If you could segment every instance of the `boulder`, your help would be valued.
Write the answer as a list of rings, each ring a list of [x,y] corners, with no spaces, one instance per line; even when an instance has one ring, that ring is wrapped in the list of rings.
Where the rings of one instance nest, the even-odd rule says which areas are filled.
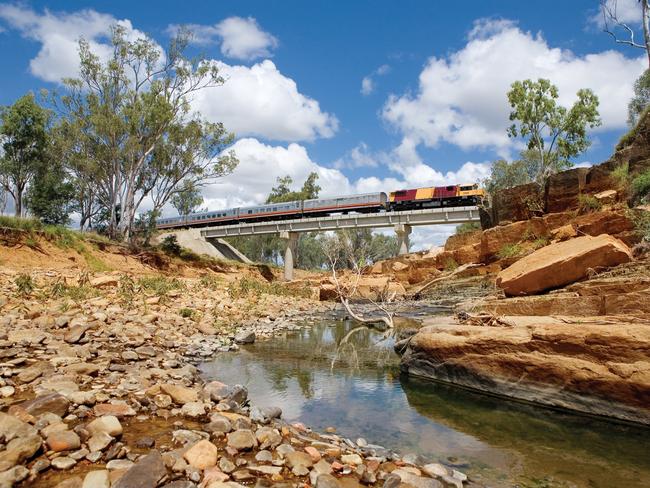
[[[36,397],[35,399],[24,402],[20,406],[31,415],[37,416],[43,413],[51,412],[61,417],[65,416],[68,410],[70,402],[61,394],[53,392]]]
[[[121,425],[118,419],[114,416],[108,415],[96,419],[89,423],[86,428],[92,436],[103,432],[113,437],[121,435],[123,430]]]
[[[55,432],[47,436],[46,442],[50,450],[57,452],[67,451],[79,449],[81,445],[80,438],[75,432],[68,430],[62,430],[64,431]]]
[[[15,438],[8,443],[4,451],[0,452],[0,472],[7,470],[33,457],[38,452],[42,444],[41,436],[34,434]]]
[[[189,465],[201,470],[217,465],[218,451],[216,446],[208,440],[201,440],[188,449],[183,456]]]
[[[503,289],[507,296],[517,296],[533,294],[559,287],[572,283],[586,277],[590,270],[615,266],[630,261],[632,257],[630,249],[622,242],[608,235],[602,235],[595,237],[585,236],[549,245],[540,249],[521,259],[498,274],[496,282],[497,286]]]
[[[243,330],[236,334],[234,339],[237,344],[251,344],[255,342],[256,336],[254,331],[250,330]]]
[[[161,385],[161,390],[165,393],[169,395],[176,404],[184,405],[184,404],[198,401],[198,392],[191,388],[185,387],[180,385],[168,384]]]
[[[240,429],[228,434],[227,435],[227,445],[238,450],[247,450],[257,446],[257,440],[255,436],[251,430],[245,429]]]
[[[162,457],[159,451],[155,450],[149,454],[139,459],[136,464],[126,471],[119,479],[116,483],[112,484],[112,488],[155,488],[159,482],[167,473]]]

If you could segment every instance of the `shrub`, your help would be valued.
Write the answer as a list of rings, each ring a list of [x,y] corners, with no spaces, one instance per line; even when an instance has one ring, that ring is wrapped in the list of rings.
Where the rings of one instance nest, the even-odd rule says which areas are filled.
[[[443,264],[444,270],[449,272],[452,271],[456,270],[459,266],[457,262],[452,258],[448,258]]]
[[[35,285],[30,275],[24,273],[19,275],[18,275],[14,282],[17,288],[17,294],[23,296],[29,296],[34,291]]]
[[[185,288],[185,284],[181,281],[175,278],[170,279],[163,276],[155,276],[151,277],[143,277],[138,280],[137,285],[143,290],[152,292],[157,295],[162,296],[173,290],[181,290]]]
[[[631,183],[631,187],[634,199],[638,201],[648,201],[650,198],[650,170],[648,170],[634,178]]]
[[[578,197],[578,207],[581,212],[590,212],[600,210],[602,207],[602,203],[597,199],[593,196],[584,194],[580,194]]]
[[[477,222],[467,222],[459,225],[456,228],[455,234],[460,235],[470,233],[479,230],[481,230],[481,224]]]
[[[244,277],[232,285],[227,289],[231,299],[253,296],[259,296],[264,294],[280,296],[301,297],[306,298],[310,296],[310,290],[307,288],[295,288],[276,282],[262,282],[248,277]]]
[[[612,171],[610,174],[611,179],[619,186],[624,186],[627,182],[629,171],[629,166],[628,162],[625,162]]]
[[[165,237],[160,245],[162,251],[170,255],[177,256],[181,255],[182,247],[178,244],[176,235],[172,234]]]
[[[179,311],[180,316],[184,318],[194,319],[196,312],[195,310],[188,308],[181,308]]]
[[[547,237],[542,237],[535,239],[532,243],[532,244],[535,250],[539,249],[546,246],[550,243],[550,239]]]
[[[497,257],[503,259],[515,257],[520,255],[524,252],[520,244],[505,244],[497,253]]]
[[[650,242],[650,212],[630,212],[630,216],[634,226],[636,232],[641,238],[645,242]]]

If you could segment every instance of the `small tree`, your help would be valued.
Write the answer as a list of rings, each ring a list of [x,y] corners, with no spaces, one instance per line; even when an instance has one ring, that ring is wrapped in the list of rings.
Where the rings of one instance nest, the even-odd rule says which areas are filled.
[[[634,95],[628,105],[628,125],[634,127],[637,123],[641,115],[650,104],[650,69],[648,69],[634,82]]]
[[[195,212],[198,207],[203,203],[203,197],[200,190],[190,181],[184,181],[179,190],[172,196],[171,201],[172,206],[178,211],[179,215],[184,216]]]
[[[75,188],[61,164],[55,161],[39,164],[32,183],[27,191],[26,200],[26,205],[30,212],[44,223],[64,225],[70,223],[70,214],[74,206]]]
[[[25,192],[39,168],[47,164],[48,148],[48,128],[50,117],[50,113],[38,104],[31,93],[20,98],[12,105],[3,109],[0,113],[0,141],[2,145],[2,154],[0,158],[0,183],[6,192],[12,196],[15,206],[15,215],[21,217],[23,213]]]
[[[535,82],[531,80],[517,81],[512,84],[507,96],[512,109],[509,119],[514,122],[508,129],[508,137],[521,137],[526,139],[527,148],[536,156],[539,166],[535,179],[541,184],[552,174],[572,166],[571,159],[585,151],[591,145],[587,135],[587,129],[601,125],[598,110],[598,98],[590,89],[582,89],[577,92],[577,100],[570,109],[557,105],[558,89],[548,79],[540,79]]]

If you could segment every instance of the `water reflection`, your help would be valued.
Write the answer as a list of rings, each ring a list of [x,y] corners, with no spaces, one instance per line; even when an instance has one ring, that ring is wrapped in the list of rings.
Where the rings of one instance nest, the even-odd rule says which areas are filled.
[[[352,438],[362,437],[403,453],[417,452],[427,459],[455,463],[491,486],[512,486],[515,479],[521,486],[540,487],[544,486],[635,487],[647,486],[650,479],[650,438],[648,431],[637,427],[622,426],[497,399],[435,383],[400,377],[398,367],[399,358],[393,353],[391,340],[381,342],[382,334],[367,330],[354,333],[350,345],[334,364],[336,345],[355,325],[341,322],[322,322],[309,329],[304,329],[274,340],[256,343],[237,354],[222,354],[213,361],[200,366],[205,377],[246,384],[254,404],[281,406],[285,420],[302,421],[318,429],[334,426],[343,434]]]

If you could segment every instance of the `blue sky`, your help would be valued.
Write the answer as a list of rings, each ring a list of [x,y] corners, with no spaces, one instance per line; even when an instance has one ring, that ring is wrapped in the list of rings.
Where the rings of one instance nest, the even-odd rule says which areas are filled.
[[[146,33],[164,47],[177,24],[192,24],[196,33],[194,49],[219,62],[229,82],[197,97],[194,107],[211,120],[221,120],[239,136],[234,148],[242,162],[236,173],[205,190],[205,198],[210,207],[234,206],[262,200],[278,175],[291,174],[298,184],[310,171],[319,171],[324,194],[383,190],[472,180],[486,176],[493,159],[517,155],[517,143],[505,137],[508,109],[504,92],[515,79],[548,77],[559,86],[562,102],[569,105],[578,88],[591,87],[601,98],[602,127],[592,133],[593,147],[575,162],[585,164],[604,161],[625,129],[626,109],[634,80],[646,66],[642,51],[615,45],[597,23],[597,0],[531,2],[511,1],[488,2],[374,1],[322,2],[284,1],[192,2],[157,1],[154,8],[139,2],[117,0],[110,2],[0,2],[0,46],[4,67],[0,75],[0,104],[9,104],[28,90],[55,87],[60,77],[75,74],[76,40],[83,35],[101,53],[110,24],[121,22],[136,36]],[[418,248],[441,242],[450,228],[422,230],[413,237]],[[637,21],[635,0],[618,0],[619,13],[634,25]]]

